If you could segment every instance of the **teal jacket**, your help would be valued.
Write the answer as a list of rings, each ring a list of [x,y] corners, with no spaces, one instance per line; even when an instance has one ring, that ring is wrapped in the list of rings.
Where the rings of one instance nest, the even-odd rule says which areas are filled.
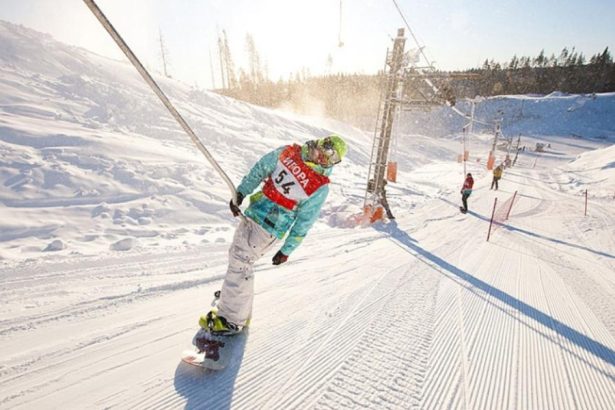
[[[245,215],[255,221],[268,232],[280,239],[284,238],[285,234],[289,232],[280,251],[288,256],[298,247],[318,217],[329,192],[328,183],[320,187],[308,198],[299,202],[295,210],[289,210],[271,201],[260,191],[250,197],[250,206],[244,211]],[[251,193],[274,172],[280,154],[285,147],[281,147],[263,156],[243,179],[237,190],[246,197]],[[331,172],[331,168],[324,168],[318,165],[309,163],[313,170],[328,177]],[[305,155],[301,155],[304,160],[306,160]]]

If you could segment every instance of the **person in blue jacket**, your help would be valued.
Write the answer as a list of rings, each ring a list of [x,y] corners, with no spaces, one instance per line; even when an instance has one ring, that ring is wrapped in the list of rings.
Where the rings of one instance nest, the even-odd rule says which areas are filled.
[[[316,220],[329,192],[329,179],[333,166],[341,162],[347,151],[347,145],[339,135],[332,134],[324,138],[307,142],[302,146],[295,144],[281,147],[267,154],[256,163],[237,188],[237,203],[230,202],[230,210],[236,217],[241,215],[240,206],[245,198],[253,192],[263,183],[262,188],[249,198],[250,203],[236,231],[229,252],[229,263],[216,308],[199,320],[201,328],[213,334],[228,335],[239,333],[249,320],[252,311],[254,278],[253,269],[254,263],[279,241],[284,239],[284,243],[272,258],[273,265],[279,265],[287,261],[292,252],[299,246]]]

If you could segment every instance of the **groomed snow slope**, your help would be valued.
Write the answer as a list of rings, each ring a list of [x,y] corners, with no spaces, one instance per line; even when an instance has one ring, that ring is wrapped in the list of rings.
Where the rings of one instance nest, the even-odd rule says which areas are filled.
[[[458,214],[456,194],[431,200],[410,214],[401,212],[397,221],[364,229],[324,229],[312,235],[286,266],[271,267],[268,254],[257,266],[256,299],[253,321],[242,357],[223,372],[208,372],[179,362],[179,353],[190,343],[198,313],[206,311],[211,295],[220,285],[225,268],[227,245],[208,245],[188,251],[68,260],[60,263],[32,263],[15,270],[1,272],[3,309],[2,331],[2,408],[282,408],[470,408],[555,408],[610,409],[615,397],[615,241],[612,234],[613,209],[593,203],[588,217],[583,217],[580,199],[551,189],[548,169],[518,167],[507,173],[496,196],[507,199],[517,189],[521,194],[508,223],[496,230],[489,242],[485,240],[494,191],[486,190],[487,178],[480,178],[469,215]]]
[[[236,221],[228,214],[228,191],[126,65],[63,46],[33,31],[1,23],[2,44],[16,45],[2,49],[0,108],[0,243],[0,409],[40,408],[369,409],[612,409],[615,398],[615,250],[613,198],[615,187],[609,116],[597,126],[603,134],[580,139],[584,125],[574,121],[575,133],[534,132],[532,122],[523,129],[522,144],[550,143],[546,153],[522,152],[514,168],[506,169],[498,191],[489,191],[490,175],[483,163],[492,138],[486,131],[471,137],[471,161],[467,165],[476,181],[467,216],[457,211],[464,168],[453,160],[461,147],[451,111],[405,118],[397,140],[400,181],[387,187],[396,220],[358,228],[347,221],[362,205],[371,136],[343,124],[282,115],[168,82],[163,85],[237,182],[259,156],[284,143],[303,140],[335,130],[346,135],[352,146],[348,157],[333,173],[332,192],[318,224],[286,264],[274,268],[267,254],[256,265],[256,296],[251,328],[241,353],[224,372],[207,372],[180,362],[179,355],[190,344],[199,314],[206,312],[226,269],[228,247]],[[517,191],[518,198],[507,222],[486,239],[494,198],[503,203]],[[579,105],[586,113],[609,112],[613,95],[603,95]],[[560,105],[588,99],[551,96],[539,101]],[[588,215],[584,217],[584,189],[590,192]],[[31,56],[45,51],[45,67]],[[484,112],[498,112],[485,100]]]

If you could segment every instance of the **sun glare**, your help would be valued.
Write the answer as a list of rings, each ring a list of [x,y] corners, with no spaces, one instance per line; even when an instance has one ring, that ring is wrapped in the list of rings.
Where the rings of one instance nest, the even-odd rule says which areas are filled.
[[[328,56],[337,46],[338,39],[339,11],[334,2],[322,0],[316,0],[311,2],[296,1],[280,2],[268,2],[264,8],[261,3],[256,14],[242,29],[253,36],[261,57],[266,61],[270,72],[273,77],[299,71],[306,68],[315,73],[325,72]]]

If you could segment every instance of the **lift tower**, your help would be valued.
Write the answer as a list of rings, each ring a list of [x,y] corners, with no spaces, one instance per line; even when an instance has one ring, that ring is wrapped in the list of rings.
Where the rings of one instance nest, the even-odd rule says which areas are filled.
[[[437,72],[430,63],[425,67],[420,67],[416,64],[421,60],[417,53],[423,54],[421,48],[413,52],[404,52],[405,42],[404,29],[400,27],[394,40],[393,50],[387,53],[381,86],[381,94],[368,173],[368,178],[364,204],[364,214],[372,222],[382,218],[383,214],[383,206],[389,219],[393,218],[386,196],[385,186],[388,180],[395,183],[397,164],[388,162],[393,124],[396,112],[400,117],[402,110],[428,110],[433,107],[446,105],[453,108],[455,104],[455,95],[449,83],[450,78],[454,75]]]
[[[385,191],[385,174],[388,158],[395,110],[401,102],[401,92],[404,80],[404,49],[405,45],[404,28],[399,28],[395,39],[392,52],[387,51],[386,63],[384,73],[385,84],[383,96],[384,104],[382,115],[378,115],[379,123],[376,127],[368,175],[368,181],[364,204],[364,211],[371,217],[381,205],[388,208]]]

